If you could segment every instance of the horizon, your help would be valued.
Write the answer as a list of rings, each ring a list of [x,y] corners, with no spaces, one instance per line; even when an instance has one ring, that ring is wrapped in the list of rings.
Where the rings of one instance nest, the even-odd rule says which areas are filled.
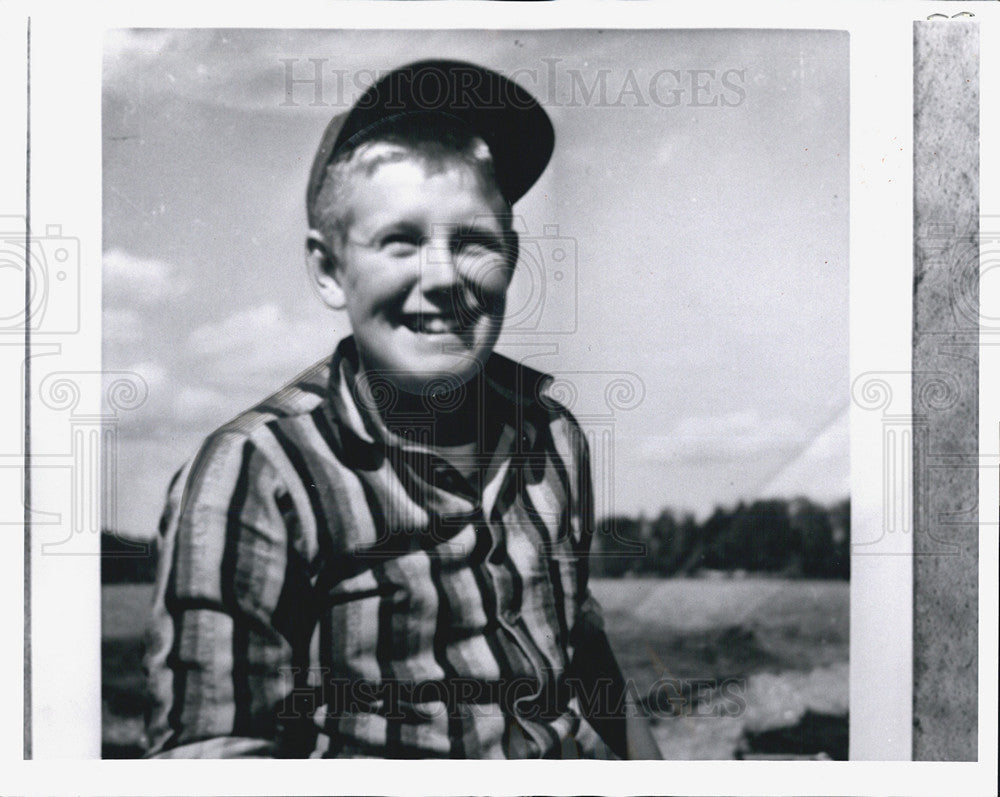
[[[823,502],[816,501],[806,496],[799,495],[790,497],[764,496],[751,499],[743,499],[728,505],[717,504],[705,514],[699,514],[666,505],[649,514],[642,509],[635,513],[617,513],[595,517],[594,528],[611,519],[626,519],[641,522],[654,522],[665,514],[669,514],[676,520],[682,522],[690,518],[699,524],[703,524],[717,513],[734,514],[740,510],[759,503],[776,502],[784,503],[790,507],[797,502],[804,501],[827,512],[831,512],[843,504],[850,504],[852,498],[848,495]],[[146,543],[155,540],[156,534],[145,537],[130,534],[120,529],[116,530],[102,526],[101,534],[128,542]]]

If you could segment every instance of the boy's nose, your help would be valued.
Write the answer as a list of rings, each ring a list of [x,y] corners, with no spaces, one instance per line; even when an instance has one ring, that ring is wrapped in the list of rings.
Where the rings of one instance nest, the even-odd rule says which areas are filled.
[[[458,268],[457,255],[447,243],[431,241],[423,248],[420,266],[420,278],[421,288],[425,293],[429,293],[442,290],[452,290],[461,280]]]
[[[420,295],[428,305],[424,310],[432,309],[452,314],[464,319],[473,319],[488,307],[488,303],[478,282],[478,274],[466,273],[465,262],[461,253],[448,243],[425,246],[421,260]]]

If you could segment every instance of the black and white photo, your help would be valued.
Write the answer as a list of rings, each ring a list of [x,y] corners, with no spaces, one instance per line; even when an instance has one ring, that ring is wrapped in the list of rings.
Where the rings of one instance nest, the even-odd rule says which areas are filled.
[[[850,537],[848,315],[848,35],[834,31],[639,31],[113,30],[104,38],[103,368],[132,378],[143,401],[122,413],[105,445],[115,487],[102,512],[103,565],[103,755],[429,757],[847,758]],[[324,183],[338,165],[361,176],[365,190]]]

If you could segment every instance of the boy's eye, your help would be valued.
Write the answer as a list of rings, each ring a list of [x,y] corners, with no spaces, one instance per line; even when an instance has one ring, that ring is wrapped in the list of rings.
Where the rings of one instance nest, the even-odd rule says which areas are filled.
[[[488,234],[471,233],[462,235],[455,240],[454,245],[456,251],[467,256],[476,257],[483,257],[493,255],[505,255],[505,248],[503,240]]]
[[[405,257],[410,256],[418,252],[421,246],[421,241],[419,237],[413,234],[404,232],[396,232],[388,235],[381,239],[380,244],[380,249],[387,254],[393,257]]]

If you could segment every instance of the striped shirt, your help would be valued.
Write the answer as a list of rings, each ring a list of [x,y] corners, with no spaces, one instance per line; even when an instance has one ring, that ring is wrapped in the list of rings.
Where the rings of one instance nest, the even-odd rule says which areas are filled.
[[[494,353],[480,376],[483,453],[470,463],[449,461],[418,431],[400,436],[387,429],[375,407],[389,396],[376,382],[359,376],[356,348],[348,337],[334,355],[208,437],[197,455],[173,480],[159,530],[160,561],[146,660],[153,706],[148,727],[149,756],[413,757],[507,758],[609,756],[582,714],[573,686],[572,653],[581,628],[600,628],[600,612],[587,587],[587,558],[593,518],[585,435],[567,410],[544,396],[546,376]]]

